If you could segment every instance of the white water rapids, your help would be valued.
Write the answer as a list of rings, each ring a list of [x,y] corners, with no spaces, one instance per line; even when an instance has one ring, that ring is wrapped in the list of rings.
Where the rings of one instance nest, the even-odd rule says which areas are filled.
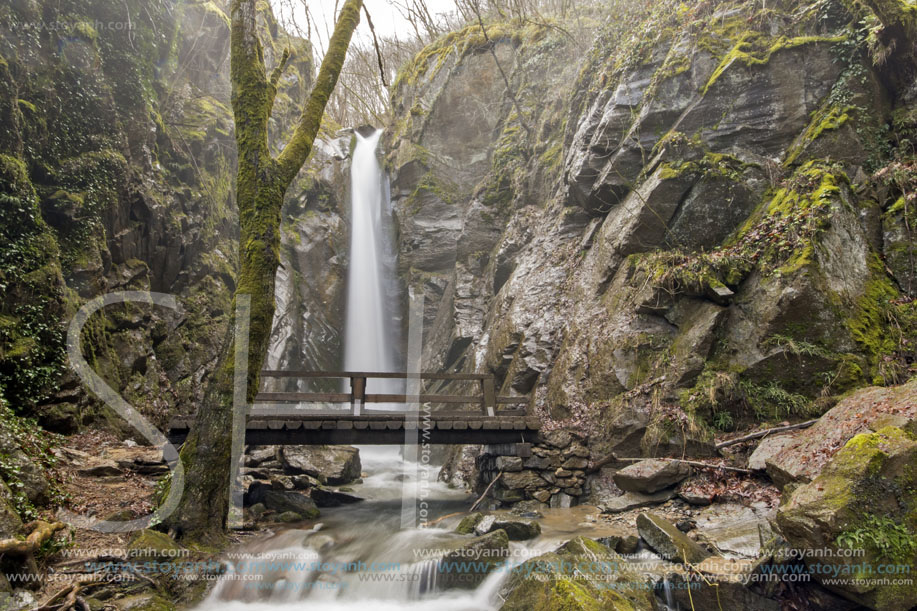
[[[456,526],[454,520],[439,528],[401,529],[402,485],[400,475],[406,466],[392,453],[371,449],[363,454],[364,469],[368,474],[363,483],[353,486],[355,494],[366,498],[365,502],[343,507],[323,510],[320,525],[289,529],[251,543],[239,550],[245,560],[235,560],[240,572],[252,577],[237,578],[232,572],[219,583],[200,609],[204,611],[259,611],[277,608],[300,608],[319,611],[371,610],[376,611],[479,611],[499,608],[497,593],[507,574],[494,574],[475,590],[437,591],[432,585],[435,580],[435,561],[425,561],[417,551],[445,546],[457,537],[449,531]],[[467,495],[437,482],[429,486],[429,504],[432,515],[444,515],[465,510],[469,503]],[[312,570],[312,563],[324,563],[324,570]],[[273,570],[263,564],[271,561],[277,563]],[[363,562],[364,570],[349,570]],[[240,565],[246,560],[253,563],[248,568]]]

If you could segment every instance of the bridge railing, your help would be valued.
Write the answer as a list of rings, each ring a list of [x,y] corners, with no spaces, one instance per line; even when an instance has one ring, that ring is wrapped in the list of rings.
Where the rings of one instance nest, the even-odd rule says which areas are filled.
[[[519,415],[525,415],[531,400],[527,397],[496,396],[494,375],[488,374],[452,373],[423,373],[417,374],[382,372],[323,372],[301,371],[267,371],[261,373],[262,378],[311,379],[350,379],[350,393],[274,392],[260,392],[256,398],[256,403],[349,403],[353,416],[359,416],[364,405],[371,404],[413,403],[466,404],[478,405],[483,415],[494,417],[499,406],[523,405],[521,409],[506,410]],[[422,381],[454,381],[477,382],[481,393],[472,395],[421,394],[370,394],[366,392],[367,381],[373,379],[418,379]]]

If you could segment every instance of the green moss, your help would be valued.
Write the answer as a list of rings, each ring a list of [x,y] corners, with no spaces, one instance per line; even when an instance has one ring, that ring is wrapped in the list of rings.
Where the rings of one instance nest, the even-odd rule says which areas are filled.
[[[530,560],[513,570],[507,588],[510,592],[502,608],[506,611],[573,611],[586,610],[635,611],[652,607],[650,589],[646,588],[643,576],[630,572],[624,560],[599,543],[579,536],[565,544],[555,551]]]
[[[475,23],[467,26],[462,29],[448,33],[426,46],[404,67],[399,71],[392,88],[396,92],[402,87],[418,83],[422,79],[431,81],[443,66],[448,58],[454,53],[457,60],[471,54],[485,50],[488,38],[495,42],[508,41],[514,45],[531,44],[541,40],[549,31],[549,26],[531,21],[521,22],[495,22],[485,23],[487,34],[486,38],[479,24]]]
[[[93,44],[97,45],[99,36],[92,22],[84,21],[78,21],[73,24],[72,29],[72,34],[78,36],[84,40]]]
[[[480,513],[473,513],[464,517],[456,528],[455,532],[459,534],[473,534],[476,526],[484,517],[484,515]]]
[[[844,41],[846,37],[803,36],[790,38],[783,36],[773,40],[759,32],[750,31],[743,34],[729,52],[723,58],[701,91],[705,94],[733,64],[740,64],[748,67],[767,64],[775,53],[786,49],[790,49],[814,43],[836,43]]]
[[[908,365],[917,353],[912,341],[917,335],[917,303],[907,300],[901,300],[898,289],[887,275],[883,264],[876,254],[869,261],[872,278],[866,285],[864,293],[858,298],[846,323],[850,333],[870,358],[873,383],[881,385],[903,383],[908,377]]]
[[[454,185],[448,183],[431,171],[425,174],[418,182],[415,188],[406,200],[406,209],[414,213],[419,212],[423,204],[423,201],[426,194],[431,194],[443,202],[451,205],[457,202],[459,194],[458,188]]]
[[[829,105],[814,112],[812,120],[804,132],[790,150],[785,163],[787,165],[792,165],[804,152],[807,147],[826,132],[838,130],[851,120],[851,114],[856,108],[852,106],[843,106]]]
[[[719,153],[705,152],[700,159],[693,161],[683,161],[667,162],[662,164],[659,171],[659,177],[663,180],[670,180],[689,175],[719,177],[736,182],[741,181],[746,170],[754,165],[746,163],[731,155]],[[676,134],[670,134],[667,138],[662,140],[657,148],[666,143],[671,143]]]

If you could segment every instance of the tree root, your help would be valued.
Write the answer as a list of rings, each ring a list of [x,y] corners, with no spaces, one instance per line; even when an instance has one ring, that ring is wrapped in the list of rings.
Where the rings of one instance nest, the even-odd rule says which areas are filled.
[[[89,605],[80,595],[84,587],[97,582],[78,582],[65,587],[49,598],[39,606],[32,609],[32,611],[90,611]],[[62,597],[64,601],[58,602]]]
[[[10,539],[0,540],[0,554],[31,555],[38,551],[41,545],[48,540],[58,531],[66,528],[66,525],[60,522],[50,523],[42,521],[33,521],[24,526],[32,531],[25,539]]]

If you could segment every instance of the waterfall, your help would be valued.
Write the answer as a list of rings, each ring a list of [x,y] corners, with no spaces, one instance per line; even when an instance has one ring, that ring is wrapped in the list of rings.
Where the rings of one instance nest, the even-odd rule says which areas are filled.
[[[391,208],[387,185],[376,152],[382,131],[378,130],[365,136],[356,131],[356,145],[353,153],[351,171],[351,230],[345,332],[344,367],[348,371],[373,372],[391,372],[397,370],[396,356],[400,338],[399,318],[395,315],[397,292],[394,274],[394,246],[391,236]],[[399,393],[404,386],[395,380],[369,380],[367,391],[374,393]]]

